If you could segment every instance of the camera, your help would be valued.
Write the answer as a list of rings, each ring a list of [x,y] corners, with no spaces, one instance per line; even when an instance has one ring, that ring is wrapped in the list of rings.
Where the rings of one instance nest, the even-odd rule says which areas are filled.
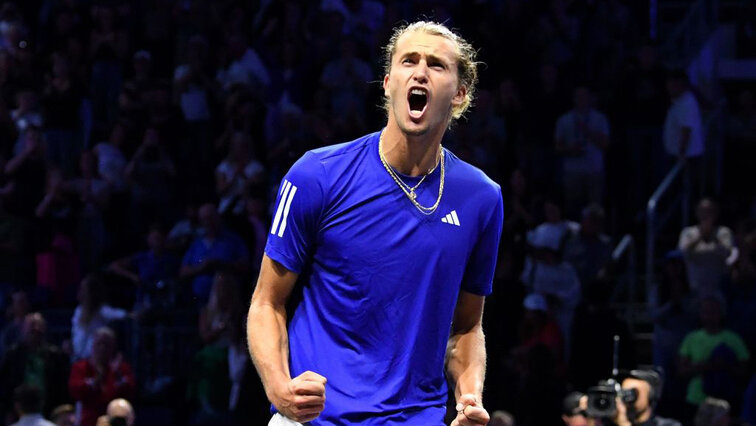
[[[589,388],[587,392],[587,413],[589,417],[596,418],[613,418],[617,413],[616,399],[619,398],[624,404],[629,405],[634,404],[638,397],[638,391],[635,389],[625,389],[621,388],[620,383],[613,379],[602,381],[596,386]]]
[[[113,416],[115,417],[109,417],[109,426],[127,426],[128,422],[126,418],[118,416]]]

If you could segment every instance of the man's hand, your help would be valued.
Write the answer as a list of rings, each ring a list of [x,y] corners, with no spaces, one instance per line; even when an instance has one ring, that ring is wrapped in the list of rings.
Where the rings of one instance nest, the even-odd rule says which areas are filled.
[[[632,424],[629,420],[627,416],[627,408],[620,398],[616,398],[616,403],[617,411],[615,417],[612,419],[617,426],[632,426]]]
[[[483,426],[487,425],[490,419],[489,413],[485,410],[474,395],[470,394],[462,394],[457,402],[456,409],[458,414],[452,422],[450,426],[475,426],[479,425]]]
[[[276,408],[281,414],[290,419],[300,423],[304,423],[317,418],[324,408],[325,400],[325,390],[326,378],[318,374],[311,371],[306,371],[282,386],[280,390],[271,396],[271,401]]]

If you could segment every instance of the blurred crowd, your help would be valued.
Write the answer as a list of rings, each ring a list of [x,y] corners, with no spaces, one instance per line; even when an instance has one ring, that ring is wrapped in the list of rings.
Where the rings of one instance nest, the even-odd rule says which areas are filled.
[[[243,424],[268,416],[267,402],[245,348],[244,317],[266,241],[272,201],[284,172],[308,149],[353,139],[382,126],[382,48],[396,23],[426,17],[459,29],[479,50],[482,77],[473,110],[448,133],[443,145],[502,184],[505,200],[505,223],[493,295],[486,310],[489,362],[485,407],[510,411],[520,425],[558,424],[568,390],[584,391],[611,374],[613,336],[621,335],[620,364],[631,369],[644,360],[663,370],[659,412],[685,421],[708,396],[728,401],[734,417],[756,424],[756,383],[750,361],[756,342],[756,212],[753,187],[746,178],[756,145],[756,109],[753,85],[731,88],[725,124],[724,189],[717,202],[699,197],[715,188],[702,160],[706,151],[706,117],[715,100],[700,96],[682,71],[664,69],[657,45],[646,38],[647,4],[628,0],[541,0],[404,2],[393,0],[213,0],[0,0],[0,310],[0,420],[10,424],[30,414],[91,426],[107,413],[110,401],[127,398],[137,406],[139,424]],[[636,349],[630,328],[616,308],[628,291],[617,284],[620,267],[611,257],[620,236],[642,230],[645,202],[667,171],[681,159],[693,178],[697,224],[660,239],[668,252],[659,262],[658,306],[650,313],[654,339],[649,354]],[[739,49],[753,54],[756,7],[736,21]]]

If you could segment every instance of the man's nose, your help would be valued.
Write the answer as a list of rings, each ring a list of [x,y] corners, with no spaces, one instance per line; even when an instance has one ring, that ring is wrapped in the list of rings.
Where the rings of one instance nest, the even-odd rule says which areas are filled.
[[[414,70],[413,79],[421,83],[426,82],[428,77],[428,68],[427,64],[424,60],[420,60]]]

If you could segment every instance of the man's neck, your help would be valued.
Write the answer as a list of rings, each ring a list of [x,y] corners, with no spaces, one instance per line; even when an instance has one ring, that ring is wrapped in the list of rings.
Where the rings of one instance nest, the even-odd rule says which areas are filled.
[[[650,420],[652,414],[650,409],[648,409],[643,412],[639,414],[637,418],[632,422],[635,425],[641,425]]]
[[[445,127],[435,131],[431,129],[423,135],[409,135],[402,131],[390,118],[388,123],[382,134],[382,152],[386,160],[394,169],[403,174],[411,176],[420,176],[426,174],[436,166],[440,157],[440,145],[445,129]]]

